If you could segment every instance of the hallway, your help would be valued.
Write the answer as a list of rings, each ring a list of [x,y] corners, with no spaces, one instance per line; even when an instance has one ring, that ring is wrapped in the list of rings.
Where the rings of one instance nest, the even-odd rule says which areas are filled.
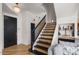
[[[32,46],[28,45],[27,46],[23,44],[19,44],[21,45],[15,45],[4,49],[3,51],[3,55],[33,55],[33,53],[29,52],[28,49]]]

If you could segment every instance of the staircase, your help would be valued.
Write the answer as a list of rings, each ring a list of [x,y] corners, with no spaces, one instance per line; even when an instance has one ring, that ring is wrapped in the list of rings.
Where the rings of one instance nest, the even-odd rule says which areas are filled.
[[[47,23],[43,30],[42,29],[42,33],[40,33],[40,37],[37,38],[40,40],[37,41],[35,47],[34,45],[34,50],[32,51],[36,54],[41,55],[47,55],[48,53],[48,48],[50,47],[54,33],[56,24],[55,22],[51,23]]]

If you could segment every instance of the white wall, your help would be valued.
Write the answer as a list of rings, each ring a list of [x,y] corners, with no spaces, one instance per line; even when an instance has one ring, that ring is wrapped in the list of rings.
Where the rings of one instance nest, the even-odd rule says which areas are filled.
[[[20,13],[17,17],[17,44],[22,44],[22,14]]]
[[[17,16],[14,14],[7,13],[3,12],[3,14],[9,16],[18,18],[17,19],[17,44],[26,44],[26,45],[30,44],[31,40],[31,29],[30,31],[31,27],[30,29],[30,23],[33,22],[34,18],[35,20],[35,27],[37,25],[45,14],[46,13],[37,14],[33,14],[29,12],[24,12],[17,14]],[[36,16],[37,16],[37,17],[36,18]],[[39,17],[40,17],[40,18],[39,19]],[[4,21],[3,20],[3,22],[4,22]],[[4,44],[4,43],[3,42],[3,44]]]
[[[31,43],[31,25],[30,27],[31,22],[33,19],[32,14],[28,12],[24,12],[22,15],[22,43],[27,45]]]
[[[73,23],[75,24],[75,29],[74,27],[75,31],[75,37],[77,37],[77,17],[74,13],[74,16],[71,16],[59,18],[57,19],[57,23],[54,35],[52,43],[48,51],[50,55],[51,53],[52,55],[51,51],[52,53],[52,49],[55,44],[58,44],[58,30],[59,24],[62,24]]]
[[[47,13],[41,13],[39,14],[34,14],[35,22],[35,26],[40,22],[45,15]]]
[[[77,24],[79,17],[79,4],[77,3],[56,3],[54,4],[57,18],[57,23],[60,24],[70,23],[74,23],[75,25],[75,29],[74,27],[75,31],[75,37],[78,37],[77,32]]]
[[[75,37],[77,37],[77,16],[75,15],[73,16],[64,17],[57,19],[57,24],[60,25],[58,24],[63,24],[74,23],[75,27],[76,28],[74,28],[75,30],[74,34],[75,32]]]
[[[18,34],[19,36],[18,36],[18,44],[21,44],[22,43],[22,44],[26,44],[27,45],[31,43],[31,23],[34,22],[36,26],[40,21],[42,19],[42,17],[44,17],[45,13],[42,14],[33,14],[33,13],[27,11],[22,13],[22,12],[20,16],[18,16],[18,19],[20,19],[18,20],[19,21],[19,25],[18,26],[21,26],[19,27]],[[33,21],[35,19],[35,21]],[[36,16],[38,16],[36,17]],[[40,18],[39,17],[40,17]],[[19,20],[20,20],[20,21]]]
[[[57,20],[57,27],[59,27],[59,25],[64,24],[74,23],[75,27],[74,25],[74,31],[75,29],[74,34],[75,32],[75,37],[77,37],[77,17],[74,13],[74,16],[71,16],[59,18]],[[58,39],[57,38],[55,43],[56,44]],[[56,38],[57,37],[59,36],[55,34]],[[59,30],[55,31],[58,32],[58,31]],[[55,42],[55,39],[54,40]]]
[[[74,23],[75,25],[75,29],[74,27],[75,31],[75,37],[77,37],[77,17],[78,19],[77,15],[77,11],[78,7],[77,9],[78,5],[75,3],[54,3],[56,13],[57,19],[57,24],[63,24],[70,23]]]
[[[3,12],[4,14],[10,16],[18,18],[17,19],[17,44],[26,44],[27,45],[31,43],[31,30],[30,23],[33,22],[35,23],[35,27],[37,25],[44,16],[45,14],[45,12],[42,12],[42,9],[41,12],[35,13],[33,11],[33,13],[29,11],[28,12],[25,8],[25,11],[20,12],[22,13],[16,14],[13,12],[12,11],[12,10],[8,8],[9,7],[4,4],[3,5]],[[38,9],[37,8],[35,12],[37,12]],[[35,21],[32,20],[36,19],[35,20]],[[36,16],[37,16],[37,17],[36,18]],[[39,17],[40,17],[40,18],[39,19]]]
[[[27,45],[30,44],[30,32],[32,32],[30,31],[30,23],[31,23],[31,21],[34,19],[32,14],[28,12],[19,13],[17,16],[13,14],[10,14],[10,13],[3,13],[3,15],[11,16],[11,17],[16,17],[17,18],[17,44],[26,44]],[[4,35],[3,35],[4,38]],[[5,22],[3,21],[3,22]],[[4,42],[4,41],[3,42]],[[4,44],[4,43],[3,43]]]
[[[3,9],[3,15],[5,15],[17,18],[17,44],[22,44],[22,14],[20,13],[16,15],[17,14],[5,12]],[[4,46],[3,44],[3,49],[4,47]],[[4,40],[3,43],[4,44]],[[4,6],[3,5],[3,7],[4,7]],[[8,11],[9,11],[9,10],[8,9]],[[11,11],[11,10],[10,9],[10,11]],[[4,20],[3,21],[4,23]],[[4,25],[3,24],[3,26],[4,26]],[[3,32],[4,32],[4,31],[3,30]],[[4,38],[4,35],[3,36]]]
[[[63,27],[65,27],[69,29],[67,30],[66,31],[66,35],[71,36],[72,36],[73,28],[71,31],[70,28],[67,27],[70,26],[68,27],[72,26],[72,23],[68,23],[70,24],[63,24],[59,25],[61,29],[62,30],[57,31],[60,33],[60,37],[61,36],[65,35],[65,30],[63,30]]]
[[[51,22],[52,20],[56,21],[56,17],[54,5],[53,3],[44,3],[43,5],[46,11],[46,22]]]
[[[17,44],[26,44],[26,45],[30,44],[30,24],[33,19],[32,17],[34,16],[30,13],[28,12],[24,12],[22,13],[17,14],[17,16],[13,14],[7,13],[3,13],[3,15],[11,16],[12,17],[16,17],[17,19]],[[3,22],[4,22],[4,21],[3,20]],[[3,42],[3,44],[4,44],[4,43]]]
[[[10,14],[10,13],[5,13],[5,12],[3,12],[3,15],[11,16],[11,17],[16,17],[17,18],[17,44],[22,44],[22,14],[20,13],[17,16],[13,14]],[[3,21],[4,22],[4,21]],[[4,31],[3,32],[4,32]],[[4,36],[3,36],[4,37]],[[4,42],[4,41],[3,42]],[[4,44],[4,43],[3,44]]]
[[[0,2],[0,54],[2,54],[3,44],[4,36],[3,32],[4,34],[3,29],[4,31],[3,26],[3,20],[2,9],[2,4]]]
[[[75,14],[76,10],[76,3],[54,3],[56,14],[57,18],[59,18],[71,16]]]

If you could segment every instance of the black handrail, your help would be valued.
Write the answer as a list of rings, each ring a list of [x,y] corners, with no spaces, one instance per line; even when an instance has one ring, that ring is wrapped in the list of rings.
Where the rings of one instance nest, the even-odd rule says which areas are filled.
[[[35,28],[34,28],[32,32],[34,32],[37,28],[39,25],[43,20],[46,16],[47,15],[45,15]]]
[[[31,30],[31,50],[32,52],[32,48],[34,43],[39,35],[41,31],[45,25],[46,24],[45,20],[46,14],[38,24],[35,28],[35,24],[33,23],[31,23],[31,27],[34,26]],[[39,25],[40,27],[42,24],[42,27],[41,27],[39,32],[36,31],[39,29]],[[43,22],[44,22],[44,23],[43,24]],[[36,32],[37,32],[37,33],[36,34]]]
[[[36,29],[46,16],[47,15],[45,15],[35,28]]]

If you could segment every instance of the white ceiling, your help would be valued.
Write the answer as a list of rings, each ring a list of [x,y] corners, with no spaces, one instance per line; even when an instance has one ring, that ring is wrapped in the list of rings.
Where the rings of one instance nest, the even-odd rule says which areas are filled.
[[[57,18],[61,18],[61,17],[67,17],[67,16],[71,16],[74,15],[77,10],[79,10],[79,4],[78,3],[54,3],[54,7],[55,7],[55,13],[56,13],[56,16]],[[21,9],[21,12],[28,11],[35,14],[40,14],[40,13],[46,12],[45,8],[46,9],[43,5],[42,3],[21,3],[19,4]],[[13,11],[13,6],[15,6],[15,4],[14,3],[6,3],[6,4],[3,4],[3,12],[5,12],[5,13],[10,13],[10,14],[13,14],[16,15],[16,13],[14,13],[14,11]],[[47,8],[48,11],[50,12],[53,12],[51,7],[51,10],[49,10],[50,8]],[[46,5],[48,7],[50,4],[49,5]],[[53,13],[52,13],[53,14]],[[54,15],[53,15],[54,16]]]
[[[49,21],[53,20],[56,20],[56,17],[54,5],[53,3],[43,3],[44,8],[46,9],[47,17],[48,21],[51,20]]]
[[[24,8],[22,9],[27,10],[34,13],[41,13],[45,11],[44,8],[41,3],[27,3],[23,4],[24,6]]]
[[[13,12],[6,4],[2,4],[2,9],[3,13],[12,14],[12,15],[16,15],[17,14]]]
[[[45,10],[41,3],[19,3],[20,9],[21,7],[21,12],[28,11],[32,13],[37,14],[44,12],[45,12]],[[5,3],[7,4],[2,4],[4,5],[3,8],[3,12],[8,12],[12,14],[15,14],[13,10],[13,6],[15,6],[15,4],[13,3]],[[9,10],[6,10],[7,9]]]
[[[65,17],[74,15],[76,13],[77,9],[78,7],[79,9],[79,4],[75,3],[56,3],[54,4],[56,13],[57,18]]]

